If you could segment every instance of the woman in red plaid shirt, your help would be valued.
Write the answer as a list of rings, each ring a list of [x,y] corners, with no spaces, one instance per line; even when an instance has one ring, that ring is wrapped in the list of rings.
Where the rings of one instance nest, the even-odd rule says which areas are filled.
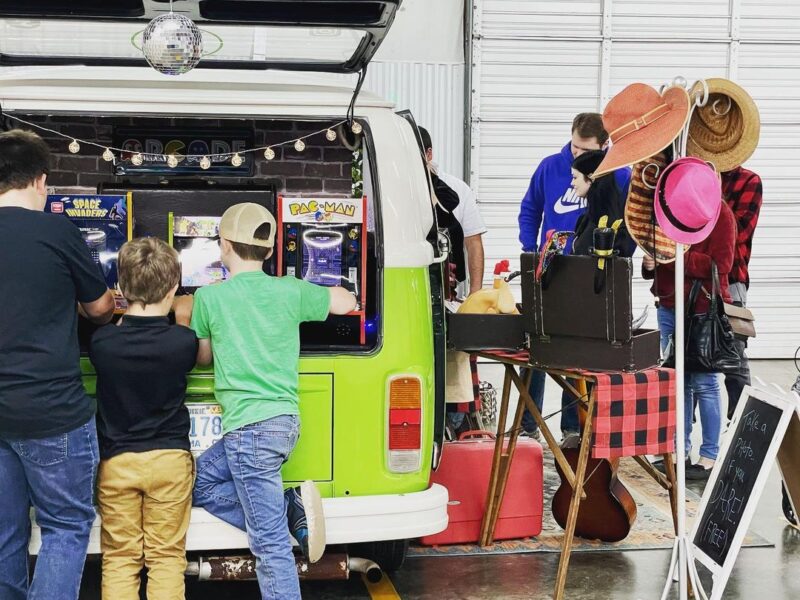
[[[729,275],[729,290],[734,304],[746,306],[750,280],[748,267],[752,249],[752,242],[762,203],[762,179],[755,173],[740,166],[722,174],[722,184],[723,198],[733,212],[736,221],[737,229],[733,266]],[[728,396],[727,418],[731,420],[744,387],[750,384],[749,363],[745,353],[746,339],[737,339],[737,346],[741,359],[741,369],[739,373],[725,376],[725,384]]]

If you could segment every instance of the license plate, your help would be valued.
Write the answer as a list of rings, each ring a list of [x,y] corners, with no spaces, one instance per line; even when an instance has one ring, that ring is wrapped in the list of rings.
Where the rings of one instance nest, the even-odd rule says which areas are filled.
[[[192,453],[196,456],[200,454],[210,447],[218,440],[222,438],[221,406],[214,403],[189,403],[187,406],[190,416],[190,444]]]

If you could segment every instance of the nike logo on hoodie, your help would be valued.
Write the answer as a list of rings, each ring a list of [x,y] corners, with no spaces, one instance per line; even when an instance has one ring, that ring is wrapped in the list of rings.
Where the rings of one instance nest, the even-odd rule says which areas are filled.
[[[557,214],[564,214],[585,208],[586,206],[586,199],[577,195],[577,194],[573,188],[569,188],[563,195],[558,198],[554,204],[553,209]]]

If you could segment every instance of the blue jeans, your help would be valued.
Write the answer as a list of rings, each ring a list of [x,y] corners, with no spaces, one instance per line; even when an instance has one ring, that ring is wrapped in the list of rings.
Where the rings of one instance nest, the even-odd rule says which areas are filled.
[[[699,453],[701,457],[715,460],[719,451],[719,441],[721,429],[721,393],[717,373],[695,372],[685,372],[684,395],[685,448],[688,455],[691,449],[690,435],[692,431],[695,400],[699,406],[700,419],[702,427],[702,443]],[[670,337],[674,334],[675,324],[675,314],[672,308],[659,307],[657,313],[661,342],[662,351],[666,350]]]
[[[93,417],[87,424],[67,433],[40,439],[9,440],[0,438],[0,555],[0,599],[7,600],[77,600],[85,561],[90,531],[95,518],[95,511],[92,500],[99,456],[95,421]],[[28,584],[28,549],[31,527],[29,512],[32,505],[42,538],[33,580]]]
[[[300,598],[299,582],[287,522],[281,468],[291,453],[299,437],[299,417],[291,415],[284,415],[246,426],[228,433],[198,458],[192,505],[203,508],[213,515],[247,532],[251,551],[256,559],[256,571],[262,598],[272,600],[291,600]]]
[[[565,391],[562,391],[562,398],[561,427],[562,431],[571,431],[576,432],[580,430],[577,405],[573,396]],[[546,373],[543,371],[533,370],[529,386],[529,393],[534,403],[541,413],[543,408]],[[538,425],[530,412],[526,409],[523,414],[522,423],[523,429],[528,432],[534,432],[538,429]]]

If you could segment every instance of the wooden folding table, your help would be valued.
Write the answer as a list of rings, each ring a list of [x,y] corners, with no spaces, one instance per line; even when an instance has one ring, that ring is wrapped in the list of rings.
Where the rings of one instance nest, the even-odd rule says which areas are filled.
[[[586,408],[588,417],[584,426],[576,471],[572,469],[539,410],[529,394],[528,387],[532,373],[526,352],[516,353],[485,351],[477,354],[481,358],[502,363],[506,370],[497,421],[497,433],[485,510],[481,527],[480,544],[485,547],[493,543],[494,533],[505,491],[524,412],[526,408],[534,418],[565,477],[573,490],[562,547],[554,594],[554,600],[561,600],[564,596],[568,567],[581,500],[586,498],[583,486],[591,446],[592,432],[592,420],[596,407],[595,385],[587,398],[586,385],[595,381],[593,376],[582,372],[557,369],[538,369],[545,372],[563,389],[567,391]],[[677,522],[676,487],[675,472],[671,454],[662,454],[667,473],[666,477],[656,470],[644,456],[633,457],[656,482],[669,492],[674,526]],[[520,395],[510,432],[506,435],[505,424],[508,413],[512,384]],[[523,377],[516,371],[518,367],[528,368],[527,374]],[[583,391],[577,389],[568,381],[573,379]]]

